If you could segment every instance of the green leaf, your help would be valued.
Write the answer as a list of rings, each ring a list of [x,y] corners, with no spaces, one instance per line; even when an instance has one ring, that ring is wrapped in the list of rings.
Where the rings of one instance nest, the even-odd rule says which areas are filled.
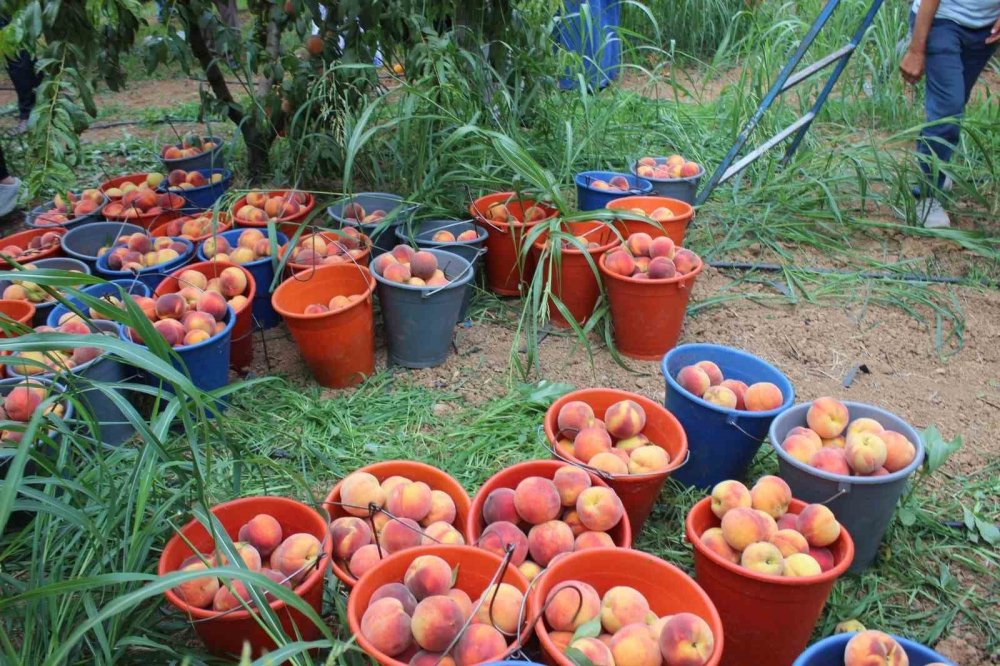
[[[962,446],[962,437],[958,435],[950,441],[945,441],[935,425],[930,425],[923,431],[922,436],[926,453],[925,465],[928,473],[932,473],[942,466],[952,454]]]
[[[564,655],[571,661],[578,666],[594,666],[592,661],[582,652],[575,648],[570,647],[564,651]]]
[[[992,546],[1000,545],[1000,529],[994,524],[985,519],[976,516],[975,519],[975,525],[980,535],[986,542]]]
[[[911,507],[904,507],[899,510],[898,515],[901,524],[906,527],[910,527],[916,523],[917,517],[916,513]]]
[[[574,633],[570,643],[581,638],[595,638],[600,635],[602,626],[600,617],[599,615],[591,620],[579,626]]]

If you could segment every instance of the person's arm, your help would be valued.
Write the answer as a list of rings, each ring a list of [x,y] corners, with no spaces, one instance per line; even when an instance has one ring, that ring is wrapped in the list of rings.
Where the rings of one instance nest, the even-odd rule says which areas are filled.
[[[900,63],[900,69],[903,79],[912,84],[916,83],[923,77],[925,65],[925,55],[927,39],[941,0],[922,0],[916,16],[909,46]]]
[[[999,17],[992,27],[990,35],[987,38],[985,43],[990,44],[1000,41],[1000,19]]]

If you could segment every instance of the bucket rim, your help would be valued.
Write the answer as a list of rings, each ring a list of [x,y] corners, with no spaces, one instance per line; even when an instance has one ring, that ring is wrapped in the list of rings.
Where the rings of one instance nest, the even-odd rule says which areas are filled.
[[[846,645],[858,632],[847,632],[836,634],[823,638],[809,646],[797,657],[791,666],[809,666],[811,660],[832,649],[842,653]],[[928,646],[910,639],[888,632],[881,632],[887,634],[897,642],[912,661],[915,656],[921,658],[934,659],[943,664],[955,665],[953,661],[944,657]]]
[[[639,196],[653,192],[653,184],[650,179],[628,172],[589,170],[576,173],[574,177],[574,183],[578,187],[597,194],[614,196],[619,190],[605,190],[593,188],[587,179],[602,179],[620,176],[624,177],[630,181],[636,181],[635,191],[631,190],[623,191],[624,195]]]
[[[666,382],[674,391],[693,402],[697,405],[728,416],[756,419],[773,418],[790,409],[795,399],[794,387],[790,379],[779,368],[762,358],[742,349],[711,343],[684,343],[677,346],[667,352],[661,361],[660,368]],[[764,365],[774,372],[787,385],[788,391],[782,391],[784,400],[780,406],[771,410],[759,411],[740,410],[725,408],[705,400],[684,389],[668,371],[668,366],[674,355],[686,351],[696,351],[701,349],[712,350],[720,350],[737,355],[744,359]]]
[[[91,223],[75,226],[69,229],[65,229],[60,240],[60,248],[73,258],[85,258],[94,261],[98,260],[98,255],[91,255],[85,254],[76,249],[66,245],[67,235],[72,241],[86,233],[95,233],[102,229],[117,227],[119,232],[115,237],[114,245],[122,235],[129,235],[146,231],[140,226],[128,222],[102,219]],[[132,227],[136,230],[122,228],[126,226]]]
[[[370,257],[371,250],[374,245],[369,236],[360,232],[361,246],[365,251],[361,258],[346,262],[347,263],[357,263],[366,258]],[[337,232],[337,230],[323,229],[308,234],[313,236],[317,235],[329,242],[339,243],[339,238],[343,238]],[[293,272],[307,271],[312,270],[324,264],[315,265],[301,264],[288,260],[286,263],[286,268],[290,268]],[[279,259],[283,259],[288,250],[291,243],[291,238],[288,241],[280,246],[278,255]],[[302,238],[300,235],[299,241],[300,243]]]
[[[106,357],[103,351],[98,356],[82,364],[70,368],[66,368],[33,375],[25,375],[14,372],[9,364],[3,364],[3,373],[9,378],[31,379],[40,377],[54,381],[54,377],[64,377],[68,375],[77,375],[90,368]],[[108,320],[94,320],[93,324],[102,330],[97,333],[92,332],[90,334],[118,336],[119,324]],[[9,350],[4,350],[1,355],[6,356],[14,355]]]
[[[612,234],[613,240],[598,247],[583,251],[574,247],[562,248],[560,251],[576,256],[581,256],[585,253],[594,256],[600,255],[622,244],[622,239],[616,234]],[[532,247],[539,251],[543,250],[549,234],[546,230],[545,232],[539,234],[538,238],[533,242]],[[604,226],[608,229],[614,231],[613,224],[609,223],[605,224],[595,220],[573,222],[569,224],[583,224],[590,222],[600,226]]]
[[[427,244],[433,249],[444,249],[456,247],[472,247],[482,244],[488,237],[488,232],[472,218],[463,219],[439,218],[421,220],[416,226],[414,234],[409,233],[404,225],[397,225],[396,232],[397,239],[408,243]],[[424,225],[435,222],[464,223],[471,225],[477,233],[477,239],[468,241],[434,241],[430,239],[417,239],[416,236],[425,233],[421,230]]]
[[[383,200],[394,204],[390,210],[386,212],[386,216],[374,223],[365,223],[359,220],[355,226],[362,226],[366,224],[372,224],[377,225],[388,219],[390,220],[389,228],[401,224],[406,214],[419,208],[420,204],[408,202],[403,196],[393,193],[373,191],[364,191],[347,194],[329,204],[326,208],[327,215],[334,220],[343,224],[346,218],[342,218],[343,207],[349,203],[353,203],[356,198],[364,196]],[[339,207],[340,211],[335,210]]]
[[[241,228],[233,228],[210,235],[206,238],[198,242],[195,254],[200,262],[212,260],[203,254],[203,246],[206,241],[215,236],[223,236],[228,242],[231,238],[238,239],[238,235],[249,229],[257,229],[259,232],[263,227],[243,227]],[[260,266],[272,262],[272,256],[266,256],[240,265],[247,268]],[[288,242],[288,237],[282,231],[275,229],[276,234],[275,239],[279,248]],[[269,234],[265,232],[264,237],[269,239]]]
[[[478,226],[486,225],[499,231],[503,231],[511,227],[518,228],[526,228],[559,216],[559,210],[549,202],[541,201],[534,197],[524,197],[514,191],[502,191],[483,195],[474,199],[468,206],[468,210],[473,219],[474,224]],[[512,222],[488,220],[482,215],[481,202],[492,200],[505,203],[515,201],[523,205],[528,202],[528,206],[538,206],[547,213],[547,217],[530,222],[516,220]]]
[[[18,316],[12,315],[6,312],[2,312],[11,320],[26,324],[29,324],[36,311],[35,305],[29,301],[16,299],[0,299],[0,311],[7,307],[18,308],[26,308],[26,312]]]
[[[118,286],[127,294],[131,296],[141,296],[150,297],[153,292],[147,285],[137,278],[107,280],[102,283],[91,284],[79,289],[83,293],[98,298],[103,295],[115,295],[118,291],[113,289],[108,292],[100,293],[94,293],[100,290],[104,290],[110,285]],[[65,314],[71,312],[64,303],[57,303],[48,314],[46,325],[54,327],[58,326],[57,312],[60,317]],[[82,307],[83,303],[73,296],[67,296],[67,300],[77,307]],[[139,289],[138,293],[133,292],[132,289]]]
[[[194,254],[194,243],[186,238],[178,237],[169,237],[173,241],[178,241],[187,246],[186,250],[175,259],[157,265],[146,267],[137,271],[113,270],[108,267],[108,259],[111,254],[110,250],[97,258],[96,267],[102,273],[112,276],[112,279],[127,279],[132,276],[141,276],[162,273],[167,274],[178,266],[177,262],[188,262]],[[116,242],[111,249],[120,244]]]
[[[45,265],[39,266],[37,265],[44,262],[46,264],[53,261],[62,262],[72,262],[73,264],[77,264],[81,272],[87,275],[92,275],[92,271],[91,267],[81,260],[74,257],[45,257],[34,261],[26,262],[41,268],[45,268]]]
[[[674,284],[680,284],[692,281],[702,272],[706,265],[701,256],[696,254],[699,260],[698,266],[689,273],[676,275],[668,278],[640,280],[630,276],[623,276],[612,271],[606,267],[606,258],[611,250],[609,250],[600,256],[598,263],[599,270],[605,277],[628,284],[639,285],[655,285],[660,286]]]
[[[167,186],[165,191],[182,196],[193,193],[200,193],[212,188],[227,185],[233,179],[233,172],[227,168],[207,168],[203,169],[195,169],[187,170],[188,173],[193,172],[198,172],[205,174],[213,175],[216,173],[222,173],[224,178],[220,181],[215,183],[210,183],[201,186],[185,189],[172,189],[173,186]],[[184,217],[191,217],[189,215]]]
[[[375,282],[372,270],[353,262],[348,263],[334,264],[314,267],[314,273],[307,279],[297,279],[294,275],[282,281],[271,295],[271,306],[284,318],[305,321],[318,320],[342,315],[369,301],[375,288]],[[358,270],[362,276],[367,275],[364,297],[345,307],[335,311],[306,314],[287,310],[279,301],[279,294],[286,293],[298,286],[306,284],[322,271],[333,272],[330,270]]]
[[[472,263],[459,255],[442,249],[425,248],[421,251],[429,252],[439,259],[444,258],[450,260],[459,260],[463,266],[459,278],[450,280],[447,285],[435,286],[416,286],[389,281],[380,274],[377,266],[373,265],[370,272],[372,276],[380,285],[391,288],[397,288],[407,291],[423,294],[429,297],[439,292],[445,291],[464,286],[474,277],[474,269]]]
[[[785,451],[777,440],[777,431],[776,422],[780,423],[782,417],[789,419],[802,415],[802,423],[805,423],[804,412],[808,410],[811,402],[797,404],[790,407],[771,423],[768,434],[769,444],[782,461],[801,471],[824,480],[844,485],[870,486],[893,483],[907,478],[921,466],[927,453],[920,432],[905,420],[889,411],[870,404],[854,401],[840,401],[849,409],[862,407],[899,421],[907,432],[902,433],[914,444],[916,451],[914,458],[906,467],[883,476],[849,476],[828,472],[799,461]]]
[[[37,217],[53,209],[55,205],[53,201],[49,201],[31,208],[25,215],[25,223],[29,228],[36,229],[71,228],[85,223],[89,220],[103,219],[102,213],[105,205],[110,202],[110,198],[102,191],[98,190],[103,198],[103,200],[94,211],[72,218],[58,224],[42,225],[35,223]]]
[[[701,540],[700,535],[694,530],[693,517],[696,513],[711,512],[710,503],[712,497],[704,497],[693,505],[686,515],[684,525],[686,539],[690,542],[695,551],[710,560],[715,564],[733,574],[746,578],[755,583],[771,584],[783,587],[805,587],[834,581],[847,571],[854,559],[855,547],[853,539],[847,530],[842,524],[838,539],[844,541],[845,555],[829,570],[813,576],[792,577],[755,572],[730,561],[706,547]],[[809,504],[794,497],[787,511],[795,510],[798,514]]]
[[[693,214],[694,209],[692,205],[679,199],[663,196],[653,193],[649,194],[635,195],[630,195],[614,199],[607,204],[607,208],[612,211],[621,210],[637,206],[630,206],[627,204],[635,204],[648,203],[644,200],[654,199],[658,202],[666,202],[663,207],[679,206],[681,210],[674,218],[660,223],[661,224],[679,221],[683,221]]]
[[[687,182],[685,183],[697,182],[705,173],[705,169],[703,165],[699,163],[699,172],[691,176],[674,178],[655,178],[647,176],[641,177],[655,183],[678,183]],[[636,171],[638,164],[638,159],[630,160],[630,169],[634,175],[638,175]],[[656,160],[657,165],[665,163],[668,157],[657,157],[649,156]]]
[[[224,320],[226,325],[222,331],[216,333],[206,340],[192,345],[179,345],[171,349],[177,353],[195,351],[216,343],[223,337],[230,334],[235,324],[236,316],[231,306],[227,304],[226,314]],[[148,348],[144,343],[133,341],[128,332],[128,327],[123,324],[118,324],[120,339],[127,342]]]

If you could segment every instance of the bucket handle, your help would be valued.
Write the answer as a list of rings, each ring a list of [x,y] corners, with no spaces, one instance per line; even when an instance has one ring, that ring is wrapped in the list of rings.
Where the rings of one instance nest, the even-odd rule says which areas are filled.
[[[851,493],[851,485],[849,482],[839,481],[836,494],[818,503],[825,505],[837,499],[842,496]]]
[[[726,418],[726,423],[734,428],[749,438],[754,441],[762,441],[763,439],[750,434],[740,426],[738,424],[736,415],[731,413]],[[684,288],[682,284],[679,288]]]
[[[476,255],[472,261],[468,262],[466,267],[457,275],[449,281],[449,284],[443,285],[435,289],[425,291],[421,289],[421,299],[427,299],[445,289],[450,288],[451,283],[459,279],[464,276],[466,272],[472,270],[475,262],[481,255],[485,253],[485,248],[481,248],[477,250]]]
[[[618,477],[627,476],[625,475],[616,475],[589,466],[576,459],[563,456],[547,437],[544,436],[543,430],[543,426],[539,425],[537,431],[545,443],[546,448],[558,459],[566,463],[577,467],[597,476],[608,483]],[[629,478],[641,479],[648,477],[650,478],[662,475],[665,472],[650,472],[641,474],[627,474]],[[685,458],[680,464],[669,471],[673,473],[685,466],[689,462],[691,455],[689,448],[685,453]]]

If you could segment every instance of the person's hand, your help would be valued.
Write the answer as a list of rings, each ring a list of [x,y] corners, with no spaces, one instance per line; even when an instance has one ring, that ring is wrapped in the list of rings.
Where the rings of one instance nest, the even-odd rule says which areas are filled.
[[[902,76],[905,81],[911,84],[916,84],[923,77],[925,66],[925,56],[923,53],[911,50],[907,50],[900,63],[899,68]],[[1000,39],[1000,33],[996,36]]]
[[[1000,41],[1000,17],[994,24],[991,30],[990,34],[986,39],[986,44],[992,44]]]

